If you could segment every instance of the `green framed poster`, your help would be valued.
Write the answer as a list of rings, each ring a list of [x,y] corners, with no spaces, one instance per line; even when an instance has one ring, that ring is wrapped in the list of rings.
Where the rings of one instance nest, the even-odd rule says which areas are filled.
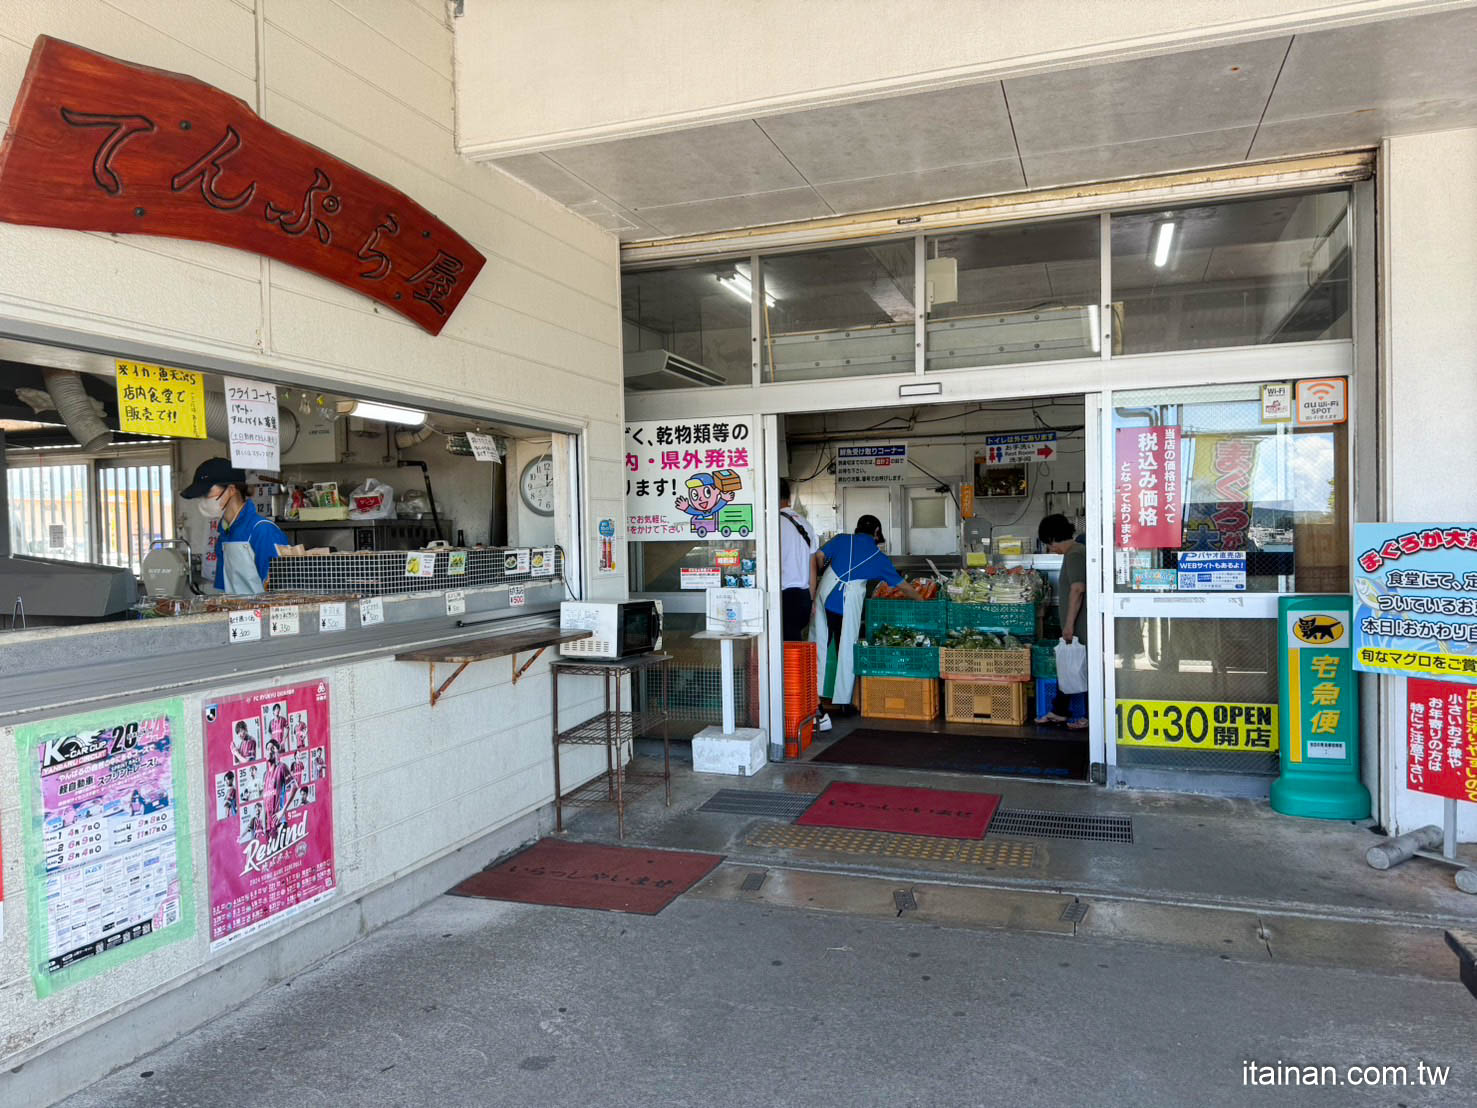
[[[17,729],[29,929],[29,966],[38,998],[109,970],[120,963],[192,935],[195,927],[189,830],[183,758],[176,757],[175,742],[185,733],[182,701],[178,698],[100,710],[21,726]]]

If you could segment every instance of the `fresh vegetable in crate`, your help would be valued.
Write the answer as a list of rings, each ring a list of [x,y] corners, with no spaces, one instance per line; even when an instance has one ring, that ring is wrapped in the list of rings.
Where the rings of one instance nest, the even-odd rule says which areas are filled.
[[[1033,603],[1045,594],[1044,580],[1037,571],[1023,567],[990,567],[957,571],[951,579],[946,590],[950,599],[960,603],[995,604],[1022,604]]]
[[[885,625],[881,625],[871,631],[867,639],[860,641],[860,645],[876,647],[931,647],[936,644],[928,634],[916,630]]]
[[[940,589],[940,583],[937,578],[929,577],[917,577],[910,582],[924,601],[937,599]],[[900,587],[895,587],[882,583],[877,586],[873,594],[873,598],[884,599],[902,599],[906,598]]]
[[[1020,641],[1010,634],[972,629],[955,629],[949,633],[945,645],[951,649],[984,651],[989,650],[1013,650],[1022,648]]]

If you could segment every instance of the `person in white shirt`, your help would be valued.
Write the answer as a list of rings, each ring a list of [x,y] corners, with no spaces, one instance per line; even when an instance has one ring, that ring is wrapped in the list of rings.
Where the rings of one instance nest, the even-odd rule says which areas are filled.
[[[790,507],[791,489],[787,479],[780,478],[780,555],[783,637],[785,641],[803,641],[812,618],[815,592],[819,571],[818,539],[813,527]]]

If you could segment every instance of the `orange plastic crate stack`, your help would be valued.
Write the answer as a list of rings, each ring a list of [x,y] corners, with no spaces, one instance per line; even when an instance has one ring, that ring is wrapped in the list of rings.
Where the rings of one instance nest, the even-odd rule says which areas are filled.
[[[815,716],[819,705],[818,686],[818,652],[815,644],[806,642],[785,642],[783,646],[785,751],[786,758],[798,758],[803,750],[810,746],[814,736]]]

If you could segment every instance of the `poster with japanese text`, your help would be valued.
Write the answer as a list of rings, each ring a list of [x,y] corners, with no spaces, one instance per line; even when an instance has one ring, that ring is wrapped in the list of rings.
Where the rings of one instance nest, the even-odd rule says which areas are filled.
[[[1368,672],[1397,673],[1477,683],[1477,523],[1360,523],[1355,526],[1354,572],[1354,626],[1355,668]]]
[[[117,360],[115,364],[120,431],[178,438],[206,438],[203,375],[194,372],[144,363]]]
[[[276,386],[228,376],[224,381],[232,466],[244,469],[272,472],[280,471],[280,435]]]
[[[1477,802],[1477,687],[1466,685],[1413,678],[1407,681],[1407,785],[1411,790],[1457,800]]]
[[[1259,447],[1269,437],[1264,435],[1197,434],[1189,441],[1192,457],[1184,516],[1183,549],[1194,551],[1223,551],[1246,552],[1252,525],[1252,492]]]
[[[247,693],[204,704],[204,716],[210,903],[210,949],[217,950],[324,899],[337,888],[332,820],[329,690],[326,680]]]
[[[184,734],[182,702],[177,699],[115,708],[18,727],[30,932],[30,965],[38,997],[42,997],[193,932],[192,872],[182,760],[174,757],[174,743]]]
[[[752,534],[755,521],[753,466],[756,448],[749,419],[723,419],[694,421],[667,421],[627,425],[625,446],[627,533],[631,539],[649,539],[717,541]]]
[[[1119,429],[1116,434],[1116,454],[1115,521],[1117,549],[1125,550],[1180,549],[1182,533],[1183,495],[1179,428],[1173,425]]]

